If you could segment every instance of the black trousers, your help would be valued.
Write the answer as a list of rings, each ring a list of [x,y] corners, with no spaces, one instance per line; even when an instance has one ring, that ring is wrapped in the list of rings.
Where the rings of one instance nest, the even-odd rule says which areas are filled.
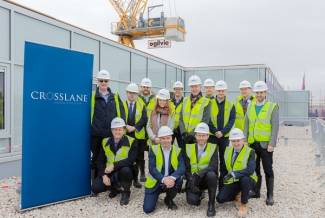
[[[186,195],[186,199],[188,204],[197,206],[200,205],[201,201],[201,197],[203,190],[208,189],[209,197],[209,202],[214,202],[215,198],[216,191],[217,187],[218,179],[216,173],[212,171],[208,171],[204,176],[200,178],[199,185],[199,187],[198,188],[202,191],[199,193],[194,193],[188,188],[187,187]]]
[[[97,161],[100,149],[102,145],[102,142],[104,138],[100,136],[91,136],[91,151],[92,155],[91,162],[91,169],[94,170],[94,176],[96,179],[97,175]]]
[[[212,143],[216,144],[218,145],[219,161],[219,176],[220,174],[219,181],[219,191],[220,191],[223,185],[223,179],[225,175],[226,177],[227,171],[226,166],[224,158],[224,155],[226,148],[229,144],[229,137],[224,137],[218,138],[215,136],[210,136],[209,138],[209,142]]]
[[[274,178],[273,165],[273,152],[268,152],[267,149],[262,148],[259,142],[256,142],[252,144],[249,146],[255,150],[256,158],[256,170],[255,170],[258,177],[260,177],[261,176],[260,161],[262,161],[263,169],[264,169],[265,177],[270,178]]]
[[[239,181],[231,184],[227,184],[223,186],[221,190],[219,192],[217,198],[218,203],[223,203],[235,200],[235,198],[240,191],[241,193],[241,203],[245,204],[248,202],[249,196],[249,192],[253,186],[255,182],[249,177],[242,177]]]
[[[136,139],[138,143],[138,151],[136,160],[139,161],[144,161],[144,153],[146,145],[146,140],[144,139]]]
[[[130,167],[124,167],[117,171],[116,171],[109,175],[109,177],[111,181],[111,186],[106,186],[103,182],[102,176],[97,176],[93,183],[92,184],[92,189],[93,193],[97,194],[109,190],[114,189],[118,189],[122,188],[124,192],[125,191],[130,191],[130,188],[132,183],[133,177],[132,168]]]
[[[184,150],[185,144],[180,131],[179,127],[175,129],[174,132],[173,138],[177,140],[177,143],[180,148],[182,148],[182,150]]]

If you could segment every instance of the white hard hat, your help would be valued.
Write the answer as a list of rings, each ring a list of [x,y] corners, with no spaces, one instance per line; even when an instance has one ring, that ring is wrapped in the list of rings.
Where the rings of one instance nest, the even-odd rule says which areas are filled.
[[[184,88],[183,83],[180,81],[176,81],[173,86],[174,90],[176,88]]]
[[[134,83],[130,83],[126,88],[126,91],[134,93],[139,93],[138,85]]]
[[[165,100],[169,100],[170,98],[170,92],[166,89],[163,89],[159,90],[159,91],[156,97],[158,98],[156,99]]]
[[[152,87],[152,83],[150,79],[148,78],[143,78],[140,85],[146,87]]]
[[[204,87],[208,87],[215,86],[214,81],[211,79],[209,78],[205,80],[203,85]]]
[[[167,126],[163,126],[159,128],[158,133],[158,137],[170,136],[173,135],[173,131]]]
[[[251,83],[249,81],[245,80],[244,80],[242,81],[241,81],[239,85],[239,89],[244,88],[251,88]]]
[[[267,84],[263,81],[258,81],[254,84],[254,88],[253,90],[254,92],[258,92],[267,91],[268,89]]]
[[[99,79],[106,80],[110,80],[111,79],[110,74],[108,71],[104,70],[100,70],[97,74],[96,78]]]
[[[201,85],[202,83],[200,78],[196,75],[192,75],[192,77],[191,75],[188,81],[188,86],[197,85]]]
[[[206,123],[202,122],[200,123],[196,126],[196,127],[194,131],[196,133],[200,133],[209,134],[209,127]]]
[[[230,131],[229,136],[229,140],[233,140],[244,139],[245,137],[242,130],[241,130],[237,128],[234,128]]]
[[[125,122],[122,118],[118,117],[114,118],[111,122],[111,129],[117,128],[124,127],[126,126]]]
[[[227,84],[225,81],[221,80],[220,80],[216,82],[215,89],[218,90],[224,90],[228,89]]]

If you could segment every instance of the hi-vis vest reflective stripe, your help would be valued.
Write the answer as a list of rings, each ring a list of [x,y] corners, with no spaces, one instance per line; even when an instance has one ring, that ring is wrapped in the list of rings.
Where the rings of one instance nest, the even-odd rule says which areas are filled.
[[[224,158],[226,164],[226,168],[228,172],[235,171],[239,171],[247,168],[247,166],[250,154],[252,150],[251,148],[250,148],[246,145],[244,145],[242,149],[238,155],[232,166],[231,164],[234,147],[232,146],[227,146],[225,151]],[[223,184],[230,184],[239,181],[239,179],[233,179],[233,178],[223,182],[225,183]],[[255,171],[250,177],[256,182],[257,182],[257,177],[255,173]]]
[[[151,147],[152,151],[155,155],[156,159],[156,167],[159,172],[162,173],[162,170],[164,162],[164,158],[161,146],[159,143],[158,145],[154,145]],[[171,165],[174,170],[177,170],[178,166],[178,158],[181,152],[181,148],[175,145],[172,145],[171,155],[170,157]],[[149,173],[147,176],[145,184],[145,188],[151,189],[152,188],[157,184],[157,180]]]
[[[216,100],[211,100],[211,113],[210,111],[211,116],[211,120],[214,126],[217,127],[217,118],[219,111],[218,106],[216,102]],[[226,126],[228,124],[231,110],[233,108],[233,104],[229,101],[226,99],[225,98],[224,119],[224,126]],[[227,137],[229,136],[229,132],[224,136]]]
[[[116,108],[117,113],[117,117],[121,117],[120,105],[119,100],[118,93],[114,94],[114,100]],[[95,106],[95,101],[96,91],[94,91],[92,92],[91,107],[91,123],[93,119],[94,110]]]
[[[243,96],[238,96],[236,99],[235,105],[236,111],[235,128],[238,128],[242,130],[242,131],[244,130],[245,122],[245,115],[241,102],[243,98]],[[255,96],[252,96],[251,98],[250,96],[251,102],[255,101]]]
[[[175,109],[175,122],[174,129],[178,128],[179,124],[181,109],[182,111],[183,102],[182,102],[175,107],[175,105],[171,100],[171,102],[173,105]]]
[[[155,105],[156,101],[156,97],[153,95],[152,94],[149,98],[149,101],[146,103],[143,96],[139,96],[139,101],[143,103],[145,105],[147,112],[147,117],[150,117],[151,112],[154,110]]]
[[[186,152],[187,156],[190,160],[191,170],[191,174],[196,173],[208,167],[211,159],[217,147],[217,145],[216,144],[208,143],[206,146],[206,148],[199,161],[197,159],[196,144],[186,144]]]
[[[139,122],[139,121],[142,117],[142,113],[144,108],[144,104],[139,100],[137,100],[135,106],[136,106],[135,123]],[[145,139],[145,131],[144,127],[139,131],[135,130],[135,138],[138,139]],[[124,111],[125,109],[126,121],[127,121],[128,116],[129,112],[128,103],[126,100],[124,103],[123,101]]]
[[[269,142],[271,138],[272,127],[271,123],[271,119],[272,113],[274,109],[277,105],[276,103],[268,102],[265,103],[257,116],[256,112],[256,108],[255,110],[256,103],[252,102],[248,107],[247,114],[249,122],[248,139],[248,143],[251,144],[255,142],[255,141],[262,142]]]
[[[112,150],[111,152],[110,146],[107,144],[108,138],[103,139],[102,144],[107,160],[107,165],[114,164],[114,163],[127,158],[128,156],[128,154],[134,140],[134,138],[127,136],[126,136],[128,140],[128,145],[122,145],[115,155]]]
[[[204,110],[208,105],[210,102],[211,101],[207,98],[202,96],[199,100],[197,100],[193,108],[191,108],[191,99],[188,95],[187,97],[185,97],[183,101],[182,112],[183,121],[185,128],[186,132],[192,132],[197,125],[202,121]]]

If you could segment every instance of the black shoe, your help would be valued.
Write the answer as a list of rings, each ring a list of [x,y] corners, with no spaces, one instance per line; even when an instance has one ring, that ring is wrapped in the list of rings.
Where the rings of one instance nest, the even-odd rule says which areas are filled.
[[[252,190],[250,190],[249,193],[249,198],[260,198],[260,192],[256,192]]]
[[[208,217],[212,217],[216,215],[215,207],[215,203],[208,203],[207,215]]]
[[[108,196],[110,197],[108,198],[115,198],[121,191],[114,188],[110,191],[110,192]]]
[[[266,178],[267,194],[266,205],[270,206],[274,205],[273,195],[274,183],[274,178]]]
[[[260,198],[260,192],[262,181],[262,177],[260,176],[258,176],[258,178],[257,182],[253,188],[253,189],[249,191],[249,198]]]
[[[176,204],[175,204],[173,200],[169,200],[166,196],[164,200],[165,205],[169,208],[167,209],[173,210],[177,210],[178,208]]]
[[[123,191],[121,195],[120,204],[121,206],[126,205],[129,203],[130,195],[130,191]]]
[[[146,177],[145,174],[141,174],[140,177],[140,182],[145,182],[146,181]]]
[[[134,180],[133,183],[133,185],[134,187],[139,189],[143,187],[142,186],[139,182],[138,180]]]

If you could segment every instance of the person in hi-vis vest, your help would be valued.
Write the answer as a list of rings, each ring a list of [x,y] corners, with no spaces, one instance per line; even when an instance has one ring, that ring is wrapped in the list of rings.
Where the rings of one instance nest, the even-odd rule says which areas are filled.
[[[216,82],[216,87],[215,85],[216,93],[216,98],[211,100],[210,104],[211,108],[210,122],[209,125],[211,134],[209,138],[209,142],[213,143],[218,145],[219,153],[219,164],[220,168],[219,171],[220,175],[219,180],[219,191],[223,185],[222,178],[226,173],[226,167],[224,164],[224,153],[226,148],[229,144],[229,132],[233,127],[235,120],[236,112],[232,102],[228,100],[227,93],[228,87],[226,82],[222,80]]]
[[[171,101],[173,103],[175,110],[174,133],[174,137],[176,138],[178,146],[182,148],[183,149],[185,145],[180,131],[179,125],[180,115],[183,103],[183,95],[184,87],[182,82],[178,81],[176,81],[173,86],[174,95]]]
[[[97,168],[96,164],[99,152],[102,142],[104,138],[112,136],[110,125],[113,118],[118,117],[125,118],[122,101],[117,93],[113,93],[109,87],[109,82],[111,78],[109,72],[105,70],[100,70],[96,76],[97,82],[97,86],[96,90],[92,93],[91,106],[91,150],[92,156],[91,161],[92,175],[92,179],[97,178]]]
[[[250,193],[250,197],[256,198],[260,198],[260,192],[262,180],[260,169],[260,161],[262,161],[266,182],[267,194],[266,205],[274,205],[273,195],[274,183],[273,160],[273,152],[276,145],[279,127],[279,111],[278,104],[272,102],[266,99],[268,89],[267,84],[263,81],[257,81],[254,85],[254,91],[256,95],[256,101],[254,101],[249,104],[245,118],[245,126],[244,131],[247,141],[251,148],[255,149],[256,157],[256,173],[258,177],[258,181],[256,186],[254,190]]]
[[[143,209],[145,213],[150,213],[154,211],[160,194],[165,192],[166,194],[164,201],[168,209],[175,210],[178,208],[173,200],[181,189],[182,185],[182,178],[185,172],[185,168],[183,158],[181,153],[181,149],[177,146],[172,144],[172,137],[173,133],[172,129],[167,126],[161,126],[158,132],[158,135],[160,143],[151,146],[149,153],[149,174],[147,175],[147,179],[145,183],[145,194],[144,198]]]
[[[137,154],[137,141],[133,138],[129,136],[125,135],[125,129],[126,125],[124,119],[117,117],[112,120],[111,125],[112,133],[112,137],[105,138],[102,143],[101,149],[98,157],[98,161],[97,165],[98,169],[98,175],[92,184],[92,192],[96,194],[110,190],[109,198],[113,198],[121,192],[120,205],[126,205],[129,203],[130,195],[130,189],[133,179],[133,168],[136,160]]]
[[[224,156],[225,163],[227,170],[227,175],[223,179],[224,186],[222,188],[219,192],[216,200],[220,203],[224,203],[230,201],[235,201],[236,205],[239,209],[238,213],[239,217],[246,217],[247,213],[247,205],[249,197],[249,192],[256,183],[257,179],[255,172],[255,153],[253,149],[246,145],[244,141],[245,137],[242,130],[235,128],[231,130],[229,138],[230,140],[230,145],[226,149]]]
[[[255,101],[255,96],[250,92],[252,91],[250,82],[246,80],[242,80],[239,85],[240,95],[236,97],[235,103],[234,103],[236,111],[236,117],[235,124],[235,128],[238,128],[244,131],[245,117],[245,115],[247,111],[248,106],[250,102]]]
[[[214,99],[215,97],[215,82],[211,79],[209,78],[205,80],[203,84],[205,95],[206,98],[210,99]]]
[[[191,75],[188,81],[188,85],[190,88],[190,95],[185,97],[184,98],[181,111],[180,112],[179,125],[182,136],[185,144],[191,143],[195,143],[195,135],[194,130],[197,125],[202,122],[208,123],[210,119],[210,100],[202,95],[201,88],[202,82],[200,78],[196,75]]]
[[[145,166],[144,153],[146,145],[145,129],[147,122],[147,114],[145,105],[139,100],[138,96],[139,90],[138,86],[134,83],[130,83],[126,88],[127,99],[123,103],[126,116],[126,127],[127,135],[133,137],[137,141],[138,149],[138,153],[136,161],[136,165],[134,168],[134,180],[133,184],[135,188],[140,188],[143,186],[139,183],[138,179],[139,169],[140,171],[140,181],[143,182],[145,181]]]
[[[208,217],[215,216],[215,200],[218,181],[218,152],[217,145],[208,142],[209,134],[209,128],[207,124],[202,122],[197,125],[195,129],[195,135],[197,143],[190,144],[186,144],[186,156],[185,160],[186,172],[186,199],[188,204],[192,205],[199,206],[201,202],[203,191],[208,188],[208,196],[209,194],[207,214]]]

